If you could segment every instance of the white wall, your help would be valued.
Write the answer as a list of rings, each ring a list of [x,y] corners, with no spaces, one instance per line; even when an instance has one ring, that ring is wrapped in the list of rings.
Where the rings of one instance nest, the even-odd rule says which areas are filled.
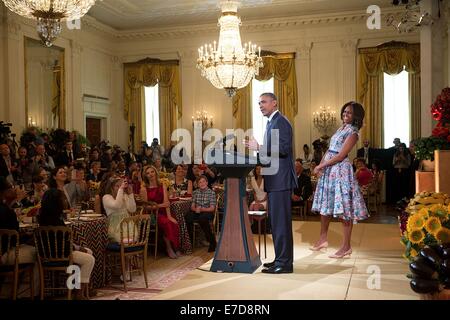
[[[128,138],[127,134],[121,134],[127,126],[122,111],[123,71],[121,61],[113,52],[114,42],[111,37],[100,34],[83,22],[81,30],[67,30],[63,24],[63,34],[55,41],[55,45],[65,49],[66,122],[66,129],[70,130],[75,129],[85,134],[83,100],[83,95],[86,94],[103,97],[109,99],[110,126],[114,125],[118,130],[111,130],[109,136],[103,137],[123,146],[127,145]],[[2,106],[0,113],[1,119],[6,119],[14,124],[13,131],[19,134],[25,128],[27,121],[25,110],[24,39],[26,37],[38,40],[35,28],[35,22],[18,16],[5,9],[2,3],[0,7],[4,12],[6,17],[2,21],[0,30],[5,29],[5,36],[0,45],[0,85],[0,94]],[[7,70],[2,70],[5,66]]]

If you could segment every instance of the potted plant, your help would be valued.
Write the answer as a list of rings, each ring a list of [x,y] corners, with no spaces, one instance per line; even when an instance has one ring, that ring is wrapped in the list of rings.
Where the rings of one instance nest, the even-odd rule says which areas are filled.
[[[416,140],[414,145],[415,149],[415,153],[416,159],[421,160],[421,169],[424,171],[434,171],[434,150],[446,150],[450,149],[450,143],[443,139],[444,138],[433,136],[429,136],[431,137],[420,138]]]

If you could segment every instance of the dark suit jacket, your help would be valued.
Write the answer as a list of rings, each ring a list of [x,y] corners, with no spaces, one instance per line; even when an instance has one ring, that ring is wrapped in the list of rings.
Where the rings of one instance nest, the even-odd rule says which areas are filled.
[[[59,166],[60,165],[69,165],[69,158],[66,151],[64,150],[58,154],[58,157],[54,160],[56,161],[55,165]],[[73,150],[72,152],[73,159],[74,161],[77,159],[77,155]]]
[[[273,175],[264,175],[264,188],[266,192],[281,191],[291,190],[297,187],[297,178],[295,173],[293,155],[292,140],[293,134],[291,125],[287,119],[279,112],[277,112],[268,125],[269,127],[266,136],[265,134],[262,150],[267,150],[267,156],[271,161],[271,165],[275,165],[273,161],[274,157],[278,157],[279,165],[278,172]],[[271,138],[270,130],[273,130],[278,128],[279,136],[279,149],[277,154],[275,151]],[[260,151],[260,156],[264,158],[264,151],[262,151],[262,155]]]
[[[372,162],[374,158],[374,148],[369,147],[368,150],[368,163],[366,164],[369,169],[371,169]],[[364,147],[357,150],[357,157],[360,158],[364,158]]]
[[[4,159],[2,155],[0,155],[0,176],[6,177],[10,174],[5,160]]]

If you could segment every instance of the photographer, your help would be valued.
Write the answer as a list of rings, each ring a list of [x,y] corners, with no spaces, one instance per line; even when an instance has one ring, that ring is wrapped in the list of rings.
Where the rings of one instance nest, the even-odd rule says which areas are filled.
[[[4,177],[6,177],[7,181],[11,184],[14,185],[14,180],[13,175],[12,175],[15,169],[15,164],[14,160],[11,156],[10,153],[10,149],[6,143],[2,143],[4,144],[0,144],[0,175]]]

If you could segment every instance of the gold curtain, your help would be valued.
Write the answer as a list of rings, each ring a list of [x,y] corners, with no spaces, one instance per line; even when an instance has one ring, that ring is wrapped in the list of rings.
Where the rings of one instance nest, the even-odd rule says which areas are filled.
[[[410,124],[411,124],[410,129],[410,136],[412,140],[416,139],[421,137],[421,98],[420,73],[409,73],[409,86],[410,108],[410,113],[411,117]]]
[[[279,54],[262,57],[264,66],[259,70],[259,75],[255,78],[261,81],[268,80],[274,76],[274,93],[277,97],[280,112],[284,114],[289,120],[293,124],[294,119],[298,112],[297,90],[297,86],[295,64],[295,54],[289,53],[287,54]],[[239,90],[233,100],[233,116],[235,117],[237,126],[239,128],[247,129],[251,127],[252,92],[251,85]]]
[[[52,93],[52,103],[51,110],[53,115],[53,119],[58,119],[58,128],[65,128],[65,90],[64,81],[65,77],[64,58],[64,50],[59,54],[58,64],[54,66],[53,72]]]
[[[179,68],[178,61],[163,61],[155,59],[145,59],[135,63],[125,64],[124,69],[124,115],[130,126],[133,122],[136,126],[135,139],[135,150],[138,150],[141,141],[145,139],[145,105],[144,86],[153,86],[159,83],[159,101],[160,123],[160,144],[166,147],[170,145],[171,132],[176,129],[177,121],[182,116],[181,95],[181,89],[179,75]]]
[[[359,49],[359,71],[357,88],[358,94],[358,101],[362,103],[365,108],[366,114],[366,118],[364,122],[364,126],[361,131],[362,141],[366,139],[370,140],[372,147],[381,148],[383,143],[383,97],[384,93],[383,78],[384,71],[392,76],[405,70],[411,75],[416,75],[415,80],[420,79],[420,45],[397,42],[390,42],[373,48],[363,48]],[[414,102],[414,110],[419,109],[419,117],[420,115],[420,80],[418,85],[410,86],[410,92],[411,102]],[[414,135],[420,128],[420,117],[418,128],[416,118],[412,118],[412,124]]]

